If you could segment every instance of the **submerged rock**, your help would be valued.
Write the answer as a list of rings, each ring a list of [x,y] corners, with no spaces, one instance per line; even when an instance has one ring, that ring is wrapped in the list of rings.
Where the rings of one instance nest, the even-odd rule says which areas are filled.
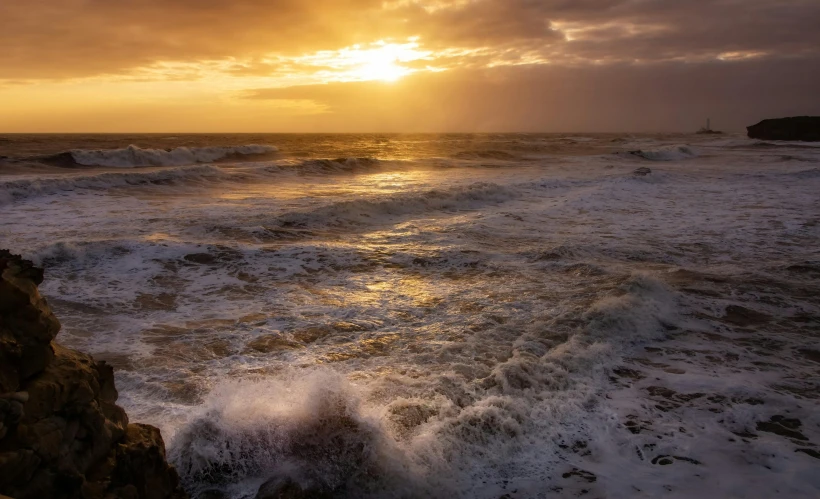
[[[80,352],[63,347],[52,341],[60,330],[60,324],[36,288],[43,280],[43,272],[24,259],[0,249],[0,494],[19,499],[37,498],[130,499],[182,499],[187,497],[180,487],[177,472],[166,462],[164,444],[158,429],[147,425],[129,424],[125,411],[115,404],[118,397],[112,367]]]
[[[747,127],[748,136],[752,138],[766,140],[807,141],[820,141],[820,116],[801,116],[797,117],[792,117],[776,119],[766,119],[752,126]]]

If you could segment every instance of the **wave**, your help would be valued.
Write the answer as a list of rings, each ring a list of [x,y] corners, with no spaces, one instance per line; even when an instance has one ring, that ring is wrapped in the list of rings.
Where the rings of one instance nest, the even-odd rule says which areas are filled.
[[[390,477],[405,474],[406,466],[402,464],[379,420],[365,412],[354,389],[340,375],[327,371],[316,371],[308,374],[295,372],[289,379],[224,383],[211,393],[205,405],[174,436],[170,444],[170,459],[178,468],[187,489],[195,492],[229,484],[239,484],[251,477],[285,477],[316,494],[332,494],[344,491],[346,497],[361,497],[366,489],[373,493],[374,479],[386,485]],[[247,486],[252,496],[260,482],[252,482]],[[395,486],[389,489],[395,494]]]
[[[675,161],[695,158],[700,155],[691,147],[687,145],[674,145],[672,146],[667,146],[654,149],[628,151],[628,154],[652,161]]]
[[[352,172],[372,169],[384,163],[378,159],[370,157],[343,157],[345,158],[327,159],[315,159],[302,161],[292,167],[299,171],[306,173],[323,173]]]
[[[328,369],[281,371],[276,377],[222,383],[207,396],[205,403],[180,426],[169,441],[169,458],[177,466],[187,490],[197,494],[209,490],[230,490],[233,497],[252,497],[261,483],[294,483],[311,497],[499,497],[499,489],[515,476],[514,486],[544,487],[572,455],[561,442],[594,441],[599,446],[635,445],[610,437],[611,413],[599,390],[608,370],[637,344],[669,334],[669,327],[679,319],[676,294],[656,278],[642,274],[623,279],[616,292],[586,306],[574,307],[549,322],[538,323],[514,333],[512,351],[477,379],[442,372],[405,385],[385,401],[387,385],[380,382],[350,384],[343,375]],[[536,497],[535,490],[520,489],[522,497]],[[380,393],[374,402],[372,391]]]
[[[785,141],[777,142],[757,141],[746,146],[747,147],[764,148],[768,149],[787,148],[816,149],[820,148],[820,145],[802,142],[791,142]]]
[[[373,199],[360,199],[333,203],[311,211],[286,213],[276,218],[272,225],[277,227],[301,229],[316,225],[327,226],[370,224],[382,217],[399,216],[443,210],[464,210],[473,209],[489,203],[500,203],[516,198],[521,194],[516,189],[495,184],[479,182],[466,186],[387,196]]]
[[[820,168],[810,168],[812,169],[801,170],[789,172],[784,172],[780,173],[781,176],[785,176],[800,179],[813,179],[820,178]]]
[[[0,182],[0,205],[16,201],[44,195],[51,195],[82,190],[102,191],[112,188],[129,186],[152,185],[167,185],[182,182],[211,181],[220,179],[224,177],[224,171],[215,166],[207,165],[202,165],[145,172],[131,172],[127,173],[113,172],[92,175],[18,179]]]
[[[470,150],[466,151],[463,151],[453,154],[453,159],[470,160],[488,160],[515,161],[520,159],[518,156],[502,150]]]
[[[177,166],[190,165],[198,163],[209,163],[233,157],[238,158],[269,154],[279,151],[276,147],[268,145],[249,144],[240,146],[186,147],[179,147],[172,149],[143,149],[134,145],[121,149],[105,149],[101,150],[77,149],[51,156],[43,159],[45,161],[65,165],[97,166],[123,168],[159,166]]]

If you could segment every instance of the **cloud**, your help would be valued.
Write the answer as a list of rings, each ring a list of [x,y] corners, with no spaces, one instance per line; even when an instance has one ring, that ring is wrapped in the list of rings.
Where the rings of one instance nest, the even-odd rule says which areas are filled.
[[[389,38],[401,41],[417,35],[423,48],[439,52],[451,50],[446,62],[454,68],[513,61],[570,65],[612,63],[705,60],[726,53],[757,53],[773,59],[815,55],[820,51],[820,32],[815,25],[820,16],[820,3],[815,0],[694,0],[683,2],[643,0],[313,0],[36,0],[0,2],[0,79],[68,78],[127,72],[161,62],[238,61],[233,74],[264,69],[247,61],[296,56]]]
[[[710,115],[718,126],[735,131],[765,116],[820,113],[816,88],[820,87],[820,2],[812,0],[85,0],[0,1],[0,100],[11,103],[0,110],[0,121],[7,130],[94,130],[298,131],[605,131],[692,130]],[[379,62],[379,58],[400,49],[403,57]],[[391,84],[360,80],[388,78],[403,76]]]
[[[765,117],[793,114],[820,113],[820,102],[815,95],[820,85],[820,58],[776,61],[748,60],[681,65],[673,62],[640,65],[620,64],[568,68],[551,66],[523,66],[414,75],[394,84],[375,82],[354,82],[258,89],[242,92],[241,99],[253,101],[291,100],[312,101],[327,110],[325,114],[312,117],[307,128],[328,131],[417,131],[424,132],[457,131],[491,132],[500,131],[622,131],[694,131],[708,117],[725,130],[737,131]]]

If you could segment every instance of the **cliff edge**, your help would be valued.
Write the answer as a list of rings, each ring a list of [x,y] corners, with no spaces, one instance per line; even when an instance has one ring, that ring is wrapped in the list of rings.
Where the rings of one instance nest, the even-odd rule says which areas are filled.
[[[820,117],[814,116],[800,116],[775,119],[766,119],[754,125],[747,127],[747,131],[748,137],[757,139],[768,140],[801,141],[820,141]]]
[[[43,270],[5,250],[0,250],[0,494],[16,499],[184,499],[188,497],[180,487],[177,472],[166,461],[164,443],[158,429],[148,425],[129,424],[126,412],[115,404],[118,396],[111,367],[83,353],[63,347],[53,341],[62,326],[36,288],[43,281]]]

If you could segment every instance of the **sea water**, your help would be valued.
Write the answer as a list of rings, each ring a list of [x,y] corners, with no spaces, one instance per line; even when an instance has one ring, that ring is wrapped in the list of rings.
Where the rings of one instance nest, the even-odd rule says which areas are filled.
[[[230,498],[251,498],[264,480],[284,476],[339,497],[533,498],[538,497],[818,497],[820,491],[820,149],[807,144],[754,141],[741,136],[647,135],[9,135],[0,137],[0,244],[46,267],[42,292],[64,324],[59,341],[114,365],[120,399],[132,420],[159,426],[186,488],[193,496],[218,491]]]

